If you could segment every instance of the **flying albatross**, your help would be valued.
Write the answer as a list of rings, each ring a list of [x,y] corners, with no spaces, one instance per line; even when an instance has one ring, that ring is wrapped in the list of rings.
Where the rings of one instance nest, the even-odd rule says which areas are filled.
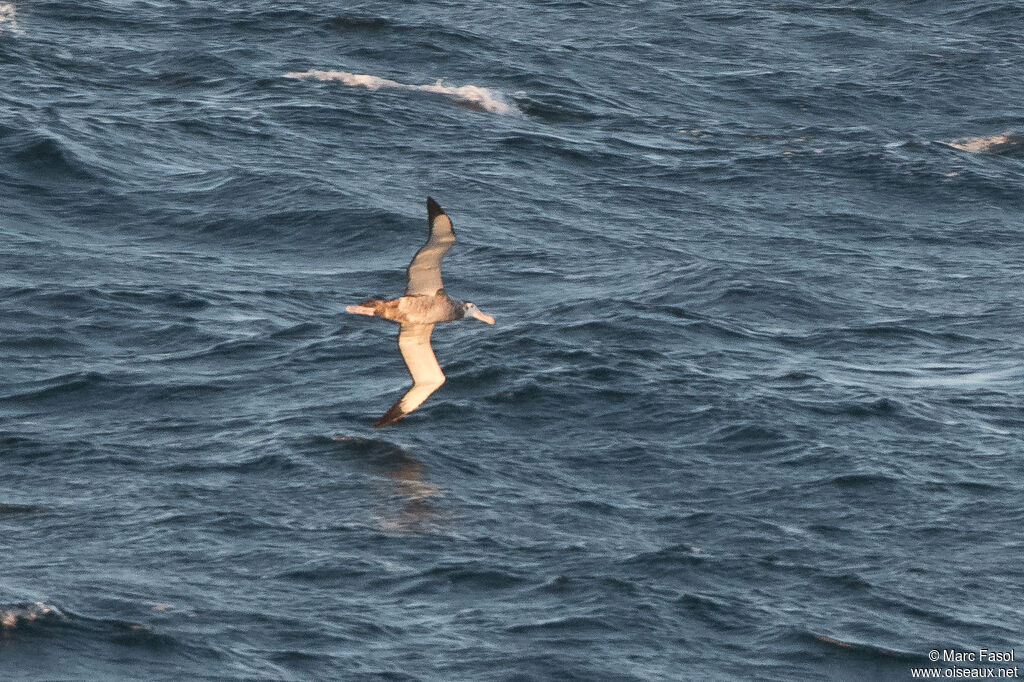
[[[457,301],[449,297],[443,287],[440,269],[442,258],[456,240],[451,220],[434,200],[428,196],[427,207],[429,233],[427,242],[418,250],[407,269],[407,286],[402,297],[388,300],[370,299],[359,304],[346,306],[346,312],[385,318],[399,323],[398,345],[414,384],[373,426],[380,427],[393,423],[416,409],[445,382],[445,377],[437,361],[430,343],[431,334],[436,323],[454,321],[469,316],[493,325],[494,318],[484,313],[474,303]]]

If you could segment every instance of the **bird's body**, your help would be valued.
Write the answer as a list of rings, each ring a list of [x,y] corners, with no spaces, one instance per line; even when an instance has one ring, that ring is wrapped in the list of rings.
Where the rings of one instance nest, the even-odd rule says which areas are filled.
[[[451,299],[443,290],[433,296],[421,294],[401,297],[394,299],[372,299],[362,302],[358,307],[372,309],[372,316],[380,317],[404,324],[432,324],[457,320],[465,317],[460,303]]]
[[[434,324],[458,320],[470,316],[493,325],[495,320],[481,311],[473,303],[456,301],[448,296],[443,287],[440,271],[441,259],[456,239],[450,219],[433,199],[427,198],[429,235],[428,241],[415,255],[407,270],[407,286],[404,296],[394,299],[372,299],[346,307],[347,312],[385,318],[400,323],[399,347],[413,381],[413,386],[375,423],[376,427],[384,426],[400,419],[415,409],[445,382],[445,378],[429,343]]]

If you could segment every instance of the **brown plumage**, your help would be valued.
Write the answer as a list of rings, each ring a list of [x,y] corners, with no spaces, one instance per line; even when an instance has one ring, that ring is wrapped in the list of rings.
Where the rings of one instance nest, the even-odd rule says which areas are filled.
[[[462,319],[468,315],[494,325],[494,319],[469,302],[461,302],[450,298],[444,290],[440,270],[441,260],[456,239],[451,221],[441,208],[432,198],[427,197],[428,223],[428,240],[416,253],[407,269],[407,286],[403,296],[395,299],[372,299],[346,307],[347,312],[384,318],[401,324],[397,343],[414,384],[373,426],[378,427],[393,423],[413,411],[444,383],[445,378],[429,343],[434,324]]]

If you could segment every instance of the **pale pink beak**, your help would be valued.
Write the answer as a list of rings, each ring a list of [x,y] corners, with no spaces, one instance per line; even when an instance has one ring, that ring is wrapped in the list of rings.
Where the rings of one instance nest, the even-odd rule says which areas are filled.
[[[471,315],[475,318],[484,322],[491,325],[495,324],[495,318],[491,316],[484,313],[478,309],[471,310]]]

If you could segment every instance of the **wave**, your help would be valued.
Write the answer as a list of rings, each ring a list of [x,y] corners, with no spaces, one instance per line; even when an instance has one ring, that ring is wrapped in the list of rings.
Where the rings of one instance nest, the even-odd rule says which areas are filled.
[[[984,152],[998,154],[1019,151],[1024,143],[1024,136],[1010,134],[1010,132],[990,135],[963,138],[945,141],[941,141],[940,144],[963,151],[976,152]]]
[[[11,3],[0,3],[0,33],[7,31],[16,34],[22,34],[23,32],[18,25],[15,6]]]
[[[46,508],[38,505],[14,504],[9,504],[0,502],[0,515],[13,514],[29,514],[42,511]]]
[[[813,632],[806,632],[805,635],[810,637],[813,641],[853,651],[861,652],[866,654],[905,660],[913,660],[919,658],[919,655],[909,652],[892,649],[868,643],[857,642],[849,640],[845,640]]]
[[[90,371],[69,373],[25,383],[20,386],[16,385],[16,391],[0,396],[0,402],[29,400],[34,401],[54,399],[60,400],[69,399],[67,394],[89,391],[101,386],[109,381],[109,377],[101,373]]]
[[[91,165],[74,149],[75,145],[66,137],[41,128],[22,130],[0,126],[0,146],[9,158],[16,162],[15,167],[21,169],[20,175],[36,184],[46,184],[59,187],[66,191],[66,184],[70,181],[85,181],[95,178],[98,169]],[[0,23],[0,34],[3,30],[3,23]]]
[[[56,618],[63,619],[64,615],[57,607],[38,602],[22,606],[0,606],[0,628],[6,629],[13,628],[24,622],[29,622],[46,618]]]
[[[521,624],[513,624],[506,627],[506,631],[510,633],[528,634],[533,633],[549,636],[567,633],[574,637],[582,637],[588,632],[615,632],[620,629],[610,620],[596,616],[578,615],[571,615],[545,619]]]
[[[353,87],[363,87],[373,91],[383,88],[391,88],[436,93],[450,96],[459,102],[473,109],[506,115],[520,113],[518,109],[505,101],[501,94],[485,87],[470,85],[457,86],[445,85],[442,78],[430,85],[412,85],[371,75],[338,71],[308,70],[310,71],[285,73],[283,77],[297,79],[313,79],[323,81],[338,81]]]
[[[8,637],[17,631],[25,642],[37,637],[49,638],[58,635],[64,648],[87,647],[92,652],[97,646],[112,645],[118,647],[140,648],[146,650],[145,656],[161,656],[176,653],[195,659],[216,657],[220,653],[202,643],[192,643],[161,632],[156,625],[111,618],[85,615],[62,609],[39,601],[31,603],[0,604],[0,636]],[[151,606],[154,613],[166,612],[191,618],[197,615],[189,608],[176,608],[167,604],[158,603]],[[143,675],[147,679],[153,676]],[[44,658],[44,666],[48,661]]]

